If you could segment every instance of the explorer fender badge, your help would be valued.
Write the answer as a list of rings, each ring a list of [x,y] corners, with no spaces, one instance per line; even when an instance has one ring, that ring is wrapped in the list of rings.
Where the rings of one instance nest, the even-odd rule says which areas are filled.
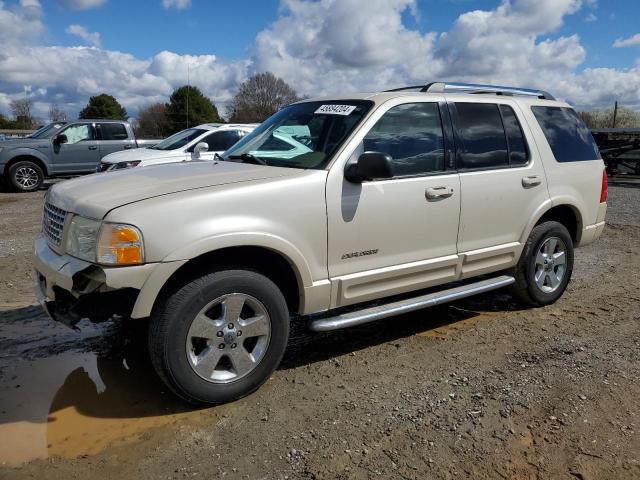
[[[372,249],[370,250],[363,250],[365,251],[347,253],[343,254],[341,258],[343,260],[352,258],[357,257],[372,255],[374,255],[378,253],[379,249]]]

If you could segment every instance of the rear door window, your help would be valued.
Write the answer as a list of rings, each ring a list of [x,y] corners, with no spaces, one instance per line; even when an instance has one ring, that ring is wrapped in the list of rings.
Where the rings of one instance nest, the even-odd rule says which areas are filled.
[[[558,162],[567,162],[597,160],[601,158],[598,148],[590,131],[572,108],[565,107],[533,106],[532,110],[538,122],[541,127],[555,157]]]
[[[520,124],[513,110],[510,106],[502,104],[500,105],[500,109],[505,130],[507,137],[509,153],[509,161],[511,166],[518,166],[525,165],[528,161],[528,150],[524,135]]]
[[[102,140],[128,140],[128,135],[126,129],[124,125],[119,123],[99,123],[98,125]]]
[[[509,163],[508,146],[500,112],[497,104],[485,103],[470,103],[456,102],[455,107],[456,114],[454,117],[457,129],[458,151],[458,169],[478,169],[508,167]]]

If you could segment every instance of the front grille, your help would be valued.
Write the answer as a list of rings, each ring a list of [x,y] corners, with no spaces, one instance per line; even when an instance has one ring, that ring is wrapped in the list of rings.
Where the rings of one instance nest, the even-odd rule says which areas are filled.
[[[49,242],[55,246],[61,246],[64,224],[66,218],[67,212],[46,202],[44,205],[43,220],[43,231]]]

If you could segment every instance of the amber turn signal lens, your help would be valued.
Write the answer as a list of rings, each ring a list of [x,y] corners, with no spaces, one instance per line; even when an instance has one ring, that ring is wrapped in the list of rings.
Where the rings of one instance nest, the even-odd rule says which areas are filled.
[[[97,253],[98,263],[110,265],[131,265],[144,263],[144,252],[141,232],[134,226],[122,224],[114,224],[104,223],[101,228],[97,246]]]

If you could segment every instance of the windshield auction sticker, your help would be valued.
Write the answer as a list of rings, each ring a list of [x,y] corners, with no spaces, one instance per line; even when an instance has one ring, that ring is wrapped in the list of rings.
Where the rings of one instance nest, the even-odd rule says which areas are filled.
[[[341,115],[346,116],[352,113],[356,108],[356,106],[348,105],[326,104],[327,105],[322,105],[313,113],[318,114],[322,114]]]

